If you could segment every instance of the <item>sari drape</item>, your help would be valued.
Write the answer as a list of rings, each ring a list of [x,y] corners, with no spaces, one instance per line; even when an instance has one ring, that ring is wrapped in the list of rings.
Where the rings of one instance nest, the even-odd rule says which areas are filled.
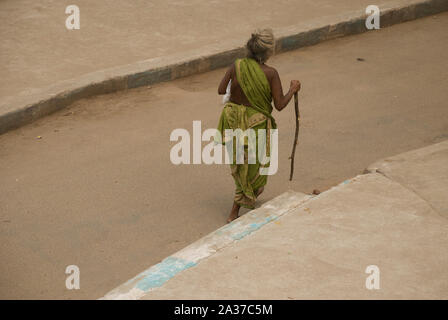
[[[228,102],[224,105],[218,125],[218,130],[222,138],[215,141],[225,144],[226,140],[225,133],[226,128],[234,130],[239,129],[245,131],[250,128],[255,131],[257,150],[261,148],[268,157],[270,153],[270,129],[276,129],[276,124],[274,119],[271,114],[272,110],[271,102],[272,98],[270,86],[265,74],[259,65],[255,60],[248,58],[235,60],[236,73],[237,81],[251,105],[247,106]],[[234,201],[239,205],[250,209],[254,208],[257,192],[267,184],[267,175],[260,175],[260,167],[268,167],[269,163],[263,165],[260,161],[258,151],[255,163],[248,163],[248,138],[244,138],[244,164],[236,164],[235,149],[237,143],[233,143],[233,150],[227,150],[233,153],[233,163],[230,163],[231,173],[235,183],[235,194]],[[263,145],[259,145],[258,134],[259,129],[266,129],[266,143]]]

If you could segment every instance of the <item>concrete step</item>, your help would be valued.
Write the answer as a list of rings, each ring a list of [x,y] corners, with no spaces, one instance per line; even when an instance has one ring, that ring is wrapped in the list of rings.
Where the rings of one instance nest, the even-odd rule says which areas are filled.
[[[220,250],[231,245],[258,230],[265,225],[277,219],[289,211],[297,207],[311,197],[300,192],[288,191],[265,203],[261,207],[248,212],[232,222],[220,228],[153,266],[138,275],[124,284],[106,294],[102,299],[136,299],[140,298],[145,294],[163,285],[170,279],[180,272],[197,265],[202,260],[211,256]]]
[[[428,203],[406,188],[378,173],[372,173],[358,176],[302,203],[252,235],[216,253],[193,267],[178,274],[162,286],[145,294],[142,299],[444,299],[448,298],[448,221],[437,215]],[[379,288],[375,290],[367,287],[369,266],[377,267]]]
[[[439,143],[431,145],[427,147],[414,150],[381,160],[369,166],[366,170],[368,172],[377,172],[397,182],[416,193],[422,198],[426,200],[437,213],[439,215],[448,218],[448,200],[447,196],[448,176],[448,139]]]

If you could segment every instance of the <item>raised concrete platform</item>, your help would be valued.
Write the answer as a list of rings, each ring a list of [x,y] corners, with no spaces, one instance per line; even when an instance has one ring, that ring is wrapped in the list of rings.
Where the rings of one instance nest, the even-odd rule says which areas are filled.
[[[207,258],[219,251],[232,244],[239,241],[253,232],[259,229],[269,222],[277,220],[280,216],[300,205],[310,197],[302,193],[290,191],[283,194],[266,203],[261,207],[251,211],[233,222],[222,227],[162,261],[158,264],[150,268],[107,294],[103,299],[139,299],[147,293],[160,287],[177,274],[185,270],[195,266],[202,260]]]
[[[399,183],[403,186],[414,192],[428,203],[437,213],[446,218],[448,218],[448,154],[448,140],[430,146],[405,153],[383,160],[373,164],[367,168],[367,172],[377,172]]]
[[[27,55],[22,45],[14,52],[12,44],[21,44],[13,30],[5,28],[4,54],[11,62],[3,68],[5,95],[2,95],[0,105],[0,134],[63,108],[82,98],[153,84],[219,68],[229,65],[235,58],[243,56],[245,52],[243,45],[247,35],[242,38],[234,37],[235,32],[243,36],[243,30],[248,34],[256,26],[272,26],[278,39],[277,53],[315,44],[326,40],[367,31],[365,24],[365,9],[371,2],[350,0],[338,1],[337,6],[333,1],[321,0],[311,7],[305,2],[296,2],[297,10],[291,10],[290,4],[272,11],[288,8],[283,14],[290,18],[266,17],[267,7],[272,5],[272,1],[258,2],[256,8],[251,4],[243,2],[234,5],[241,10],[232,10],[232,15],[223,15],[221,10],[206,9],[208,19],[214,15],[226,18],[222,25],[215,26],[215,36],[229,35],[226,40],[200,37],[197,33],[203,33],[204,25],[197,29],[191,39],[202,39],[198,43],[185,45],[185,38],[178,37],[179,33],[186,36],[189,31],[178,32],[172,37],[178,41],[169,51],[151,45],[159,43],[161,34],[151,29],[146,32],[157,37],[144,42],[138,41],[122,48],[113,39],[121,40],[125,43],[143,31],[122,34],[128,25],[136,28],[134,20],[143,12],[147,12],[149,21],[161,19],[158,27],[174,16],[163,1],[166,10],[139,9],[135,7],[120,8],[121,4],[109,5],[112,17],[121,10],[136,13],[118,19],[124,24],[111,23],[112,29],[119,25],[118,29],[105,40],[103,30],[110,22],[100,22],[110,14],[94,15],[99,10],[106,10],[96,3],[89,11],[89,4],[80,2],[82,17],[92,15],[86,26],[83,21],[80,32],[67,34],[62,21],[57,26],[52,25],[66,16],[61,15],[65,8],[63,3],[59,3],[56,13],[51,10],[52,24],[46,24],[50,20],[45,18],[45,25],[50,27],[49,38],[31,45],[37,49]],[[448,0],[380,0],[376,2],[381,11],[381,28],[448,10]],[[41,7],[31,8],[31,4],[24,1],[2,3],[2,18],[7,21],[9,11],[21,11],[14,6],[22,3],[25,8],[33,11],[20,18],[20,23],[31,21],[36,24],[42,23],[42,12],[50,13],[49,5],[44,11]],[[204,20],[204,7],[210,4],[198,2],[187,11],[185,3],[180,1],[178,10],[182,13],[179,22],[190,14],[198,21]],[[247,9],[251,11],[258,19],[241,28],[241,21],[245,21]],[[131,49],[139,52],[136,56],[142,59],[122,64]],[[97,69],[107,60],[116,56],[112,67]],[[31,77],[36,79],[25,88],[16,91],[15,87],[28,82]],[[9,54],[21,56],[22,60],[34,62],[29,67],[17,57],[7,55]],[[170,20],[169,29],[175,25],[180,31],[183,27]],[[42,31],[29,41],[42,38]],[[43,56],[37,61],[33,61],[37,52]],[[100,47],[95,46],[105,41],[107,45]],[[41,60],[47,63],[37,68]],[[49,72],[63,76],[48,76]],[[160,55],[150,53],[160,51],[164,53]],[[28,28],[33,31],[35,26],[31,24]],[[165,11],[170,14],[163,19]],[[236,11],[244,13],[243,18]],[[86,39],[88,43],[78,44]],[[148,48],[140,43],[150,44]],[[246,11],[240,6],[248,6]],[[232,17],[235,23],[228,21]],[[79,70],[90,70],[83,73]]]
[[[370,172],[346,181],[316,197],[307,197],[301,194],[287,193],[218,230],[216,235],[242,225],[248,230],[257,232],[236,231],[238,241],[229,241],[220,247],[211,235],[173,256],[189,261],[187,257],[193,257],[192,262],[182,264],[181,268],[174,268],[170,258],[106,295],[105,299],[139,298],[148,299],[448,299],[448,221],[445,217],[448,199],[439,196],[426,199],[419,194],[427,195],[432,189],[438,193],[448,190],[448,173],[444,168],[448,162],[448,140],[432,146],[386,159],[370,167]],[[365,285],[367,276],[365,269],[371,265],[377,266],[380,271],[380,290],[368,290]],[[266,222],[260,231],[257,223],[252,220]],[[418,169],[431,166],[434,171]],[[218,245],[216,250],[204,250]],[[419,176],[408,173],[420,172]]]

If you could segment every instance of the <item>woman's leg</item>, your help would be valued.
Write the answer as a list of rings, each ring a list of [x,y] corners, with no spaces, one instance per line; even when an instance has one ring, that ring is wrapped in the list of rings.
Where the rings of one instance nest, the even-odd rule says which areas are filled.
[[[238,217],[240,206],[235,202],[234,201],[232,209],[228,218],[227,221],[229,223],[237,218],[239,218]]]
[[[257,197],[264,191],[264,187],[261,187],[254,192],[256,197]]]

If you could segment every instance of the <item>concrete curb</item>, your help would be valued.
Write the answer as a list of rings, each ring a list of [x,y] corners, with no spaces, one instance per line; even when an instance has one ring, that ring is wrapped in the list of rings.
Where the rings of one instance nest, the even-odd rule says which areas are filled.
[[[269,223],[302,204],[312,197],[299,192],[289,191],[267,202],[259,208],[251,211],[231,223],[224,226],[197,241],[146,270],[127,282],[106,294],[102,299],[107,300],[129,300],[138,299],[147,293],[160,287],[167,281],[179,273],[189,268],[196,266],[200,261],[209,257],[218,251],[244,238]]]
[[[310,201],[318,200],[320,196],[312,196],[290,190],[265,203],[260,207],[249,212],[233,222],[222,227],[166,258],[159,263],[150,267],[133,278],[104,295],[100,300],[138,300],[152,291],[156,290],[161,287],[169,280],[181,272],[197,265],[203,260],[208,258],[217,252],[235,243],[263,227],[265,225],[275,220]],[[322,195],[357,180],[362,175],[359,175],[342,182],[321,194]]]
[[[25,92],[20,95],[12,97],[7,97],[0,107],[0,134],[21,126],[66,107],[78,100],[92,96],[154,84],[216,69],[228,66],[236,59],[245,55],[245,48],[241,46],[236,46],[230,49],[219,45],[215,45],[200,49],[202,53],[198,55],[197,50],[138,62],[134,64],[109,69],[87,74],[79,78],[63,81],[44,89],[32,92]],[[339,37],[356,34],[368,31],[365,26],[366,13],[357,11],[334,17],[325,17],[320,21],[311,24],[294,26],[276,31],[277,42],[276,47],[278,53],[296,49]],[[442,12],[448,10],[448,0],[413,0],[405,5],[401,2],[381,7],[381,28]]]
[[[422,157],[435,154],[439,152],[446,152],[448,149],[448,139],[422,148],[412,150],[379,160],[370,165],[365,169],[364,173],[379,173],[385,175],[387,175],[384,173],[390,170],[391,164],[396,163],[402,163],[409,160],[414,161],[419,161]]]
[[[370,173],[378,173],[391,180],[395,181],[427,202],[438,217],[448,218],[448,203],[446,199],[448,180],[448,166],[446,165],[448,157],[448,139],[441,142],[403,153],[377,161],[366,168],[365,172]]]

